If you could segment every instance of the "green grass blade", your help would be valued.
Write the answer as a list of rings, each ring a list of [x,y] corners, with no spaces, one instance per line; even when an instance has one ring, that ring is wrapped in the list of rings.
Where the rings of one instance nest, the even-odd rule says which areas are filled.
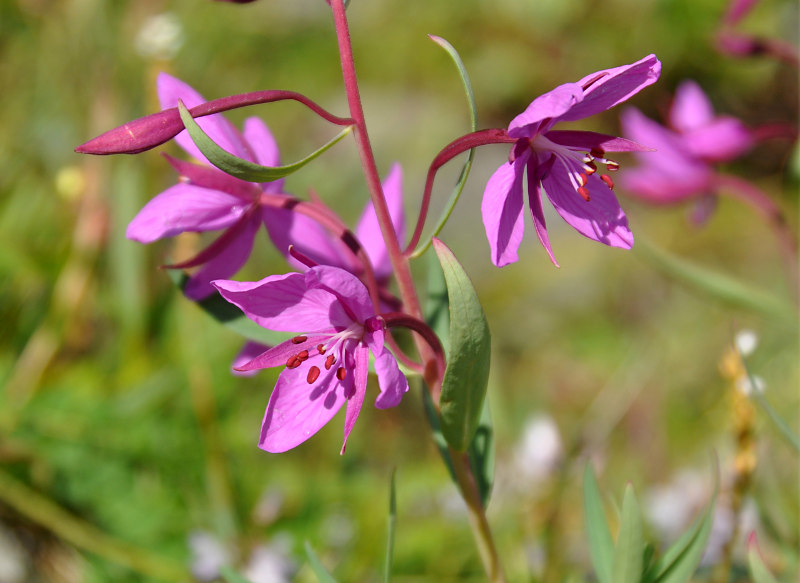
[[[389,504],[389,512],[387,530],[386,554],[383,579],[384,583],[390,583],[392,570],[393,554],[395,537],[396,521],[396,470],[393,469],[391,476]]]
[[[588,463],[584,473],[583,485],[585,521],[590,553],[595,572],[599,583],[612,583],[612,574],[614,551],[614,545],[606,519],[601,496],[592,467]]]
[[[753,583],[778,583],[777,579],[773,576],[764,563],[755,540],[754,534],[752,535],[749,543],[748,558],[748,569],[753,580]]]
[[[309,541],[306,541],[304,545],[305,550],[309,565],[320,583],[337,583],[336,579],[326,570],[319,558],[313,549]]]
[[[634,493],[632,485],[628,484],[625,491],[622,510],[621,525],[613,556],[612,579],[613,583],[640,583],[643,571],[643,560],[644,546],[642,525],[640,509]]]
[[[252,583],[247,579],[245,578],[230,567],[221,567],[220,572],[227,583]]]

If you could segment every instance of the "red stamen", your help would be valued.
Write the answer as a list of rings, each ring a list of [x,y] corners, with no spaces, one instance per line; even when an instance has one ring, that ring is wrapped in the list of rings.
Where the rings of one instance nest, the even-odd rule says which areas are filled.
[[[296,368],[300,365],[302,361],[298,359],[296,355],[293,355],[287,360],[286,365],[287,368],[292,369]]]
[[[600,176],[600,179],[609,187],[612,191],[614,187],[614,183],[610,176],[604,174]]]
[[[609,172],[614,172],[618,170],[619,170],[620,166],[618,163],[610,160],[606,162],[606,166]]]
[[[306,341],[308,337],[304,336],[297,336],[293,338],[292,337],[291,342],[294,344],[300,344]]]
[[[590,197],[588,189],[583,186],[581,186],[581,187],[577,189],[578,194],[586,201],[588,202],[590,201]]]
[[[597,167],[593,161],[590,161],[586,163],[587,170],[585,171],[587,175],[591,175],[595,173],[597,171]]]
[[[326,360],[325,363],[325,369],[328,370],[332,367],[335,361],[335,356],[333,355],[329,355]]]
[[[320,344],[316,346],[318,353],[321,355],[325,354],[326,350],[323,344]]]
[[[309,358],[309,354],[308,350],[304,350],[299,353],[296,356],[301,363]]]
[[[346,371],[343,367],[339,367],[336,373],[337,378],[339,381],[343,381],[345,379],[346,375]]]
[[[308,370],[307,381],[308,384],[313,384],[317,380],[320,375],[320,370],[317,366],[313,366]]]
[[[602,149],[598,148],[592,148],[594,149],[590,150],[590,154],[595,158],[600,158],[604,157],[605,152]]]

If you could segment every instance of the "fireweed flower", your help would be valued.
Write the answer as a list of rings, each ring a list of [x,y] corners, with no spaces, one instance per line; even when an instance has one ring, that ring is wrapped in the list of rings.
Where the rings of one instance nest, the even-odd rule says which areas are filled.
[[[709,100],[697,84],[691,81],[685,81],[678,87],[669,114],[669,127],[665,127],[649,119],[635,108],[626,109],[621,116],[623,131],[628,138],[648,144],[657,150],[657,154],[635,154],[640,163],[639,167],[627,170],[620,182],[628,193],[652,203],[667,204],[683,201],[698,196],[716,194],[714,164],[733,160],[748,150],[753,144],[753,134],[738,120],[729,116],[716,116]]]
[[[607,174],[597,175],[597,163],[603,164],[612,172],[620,166],[604,156],[606,152],[643,150],[647,148],[623,139],[587,131],[553,130],[553,126],[562,121],[575,121],[604,111],[626,100],[659,78],[661,64],[653,54],[632,64],[594,73],[575,83],[564,84],[534,100],[523,113],[514,118],[508,128],[508,136],[516,140],[508,159],[490,178],[485,189],[481,210],[494,264],[501,267],[518,260],[517,250],[523,236],[523,175],[527,173],[528,199],[537,235],[553,262],[557,265],[549,242],[542,205],[542,189],[564,220],[582,235],[610,246],[631,248],[633,240],[625,215],[612,191],[613,181]]]
[[[315,266],[304,272],[270,276],[257,282],[241,282],[218,280],[212,283],[226,300],[240,308],[249,319],[270,330],[298,333],[295,337],[268,350],[239,368],[244,371],[283,366],[265,413],[258,447],[274,453],[286,451],[307,440],[324,426],[347,401],[342,452],[362,406],[366,392],[370,351],[381,390],[374,405],[381,409],[396,406],[409,386],[391,352],[384,347],[386,324],[381,316],[375,314],[367,289],[356,276],[340,268],[328,266]]]

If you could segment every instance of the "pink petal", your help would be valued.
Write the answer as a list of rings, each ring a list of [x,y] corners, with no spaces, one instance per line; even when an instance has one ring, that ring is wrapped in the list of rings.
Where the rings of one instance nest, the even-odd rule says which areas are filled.
[[[596,72],[582,79],[577,85],[584,87],[583,99],[568,111],[552,121],[574,121],[588,117],[609,109],[628,99],[646,87],[658,80],[661,69],[661,63],[654,55],[650,55],[632,64]]]
[[[725,162],[735,159],[752,147],[754,140],[751,132],[737,119],[730,117],[718,117],[713,122],[685,134],[684,138],[689,152],[696,157],[708,162]]]
[[[674,99],[669,114],[669,124],[676,130],[680,132],[687,132],[704,126],[714,121],[714,111],[710,100],[695,81],[684,81],[676,90]]]
[[[350,379],[351,375],[348,373],[344,382],[350,381],[353,386],[345,388],[345,395],[348,395],[344,427],[344,438],[342,447],[340,453],[344,454],[348,438],[359,415],[363,404],[366,392],[369,368],[369,350],[365,345],[359,344],[355,350],[355,370],[351,371],[354,378]]]
[[[527,152],[511,163],[503,163],[491,176],[485,189],[481,207],[482,217],[491,251],[491,260],[499,268],[518,260],[517,250],[522,240],[524,231],[522,182],[525,164],[531,153]]]
[[[281,372],[267,407],[262,424],[259,447],[273,453],[280,453],[293,448],[310,438],[331,420],[345,402],[344,389],[336,377],[336,367],[325,370],[323,357],[310,358],[295,369],[285,369]],[[321,374],[313,384],[307,382],[309,370],[312,366],[316,366]]]
[[[599,133],[587,131],[559,130],[551,130],[546,132],[545,136],[554,143],[578,150],[588,152],[597,149],[608,152],[652,151],[652,148],[627,139],[621,138]]]
[[[355,321],[363,323],[375,314],[367,288],[360,279],[351,273],[339,268],[321,265],[312,268],[305,272],[306,284],[309,291],[324,290],[339,298],[339,302],[331,305],[329,315],[330,322],[335,326],[347,327]]]
[[[374,363],[375,368],[379,381],[380,393],[375,402],[375,406],[380,409],[384,409],[393,407],[399,404],[403,396],[409,389],[408,383],[404,374],[400,371],[395,357],[386,349],[381,355],[376,357]]]
[[[525,111],[514,118],[508,128],[508,133],[511,138],[532,137],[537,129],[536,125],[543,120],[553,118],[558,118],[568,112],[578,104],[583,97],[583,92],[579,84],[568,83],[558,87],[538,97],[527,107]]]
[[[126,233],[127,238],[144,243],[149,243],[161,238],[174,236],[183,232],[201,232],[226,228],[240,219],[247,210],[247,204],[239,198],[222,192],[208,189],[189,184],[181,183],[167,189],[149,201],[129,224]]]
[[[279,149],[275,139],[265,123],[260,118],[254,117],[250,117],[245,120],[243,130],[244,138],[255,162],[261,165],[273,167],[279,166],[281,162]],[[279,193],[283,191],[284,180],[280,179],[273,182],[263,183],[264,189],[267,192]]]
[[[316,348],[319,344],[327,342],[336,331],[332,330],[328,333],[323,335],[307,336],[306,342],[298,343],[292,339],[283,342],[272,348],[266,348],[249,360],[238,364],[237,369],[241,372],[257,371],[266,368],[270,368],[280,366],[286,366],[289,359],[304,350],[308,350],[310,355],[315,357],[319,355]]]
[[[211,284],[212,280],[224,279],[232,276],[241,269],[249,257],[252,250],[255,236],[261,224],[259,214],[254,214],[241,225],[236,234],[209,260],[204,264],[202,268],[191,276],[184,289],[185,296],[193,300],[198,301],[214,293],[215,289]],[[236,228],[236,224],[231,229]]]
[[[300,273],[269,276],[257,282],[240,282],[228,280],[217,280],[212,283],[226,300],[240,308],[246,316],[263,327],[271,330],[291,332],[323,332],[335,326],[333,318],[341,324],[343,312],[339,298],[327,290],[317,288],[309,289],[305,275]]]
[[[588,202],[578,194],[568,178],[567,172],[563,165],[557,162],[542,181],[546,194],[556,210],[566,222],[584,236],[610,246],[625,248],[631,248],[633,244],[633,236],[628,226],[627,219],[612,191],[595,175],[589,176],[586,186],[592,199]],[[580,172],[577,161],[572,171]]]
[[[196,120],[198,124],[207,134],[214,141],[228,152],[245,159],[253,161],[237,129],[220,114],[200,118]],[[162,72],[157,78],[157,90],[162,109],[177,107],[178,100],[182,101],[188,109],[206,102],[206,99],[189,85],[178,79]],[[208,163],[207,159],[202,155],[185,129],[176,136],[175,140],[188,154],[204,163]]]
[[[527,172],[529,206],[534,223],[535,230],[540,241],[555,266],[560,267],[554,256],[547,231],[545,218],[542,203],[542,195],[539,174],[545,173],[533,168],[530,163]]]
[[[374,207],[369,201],[359,221],[355,234],[370,259],[377,278],[388,278],[392,272],[392,268]],[[398,240],[402,242],[405,236],[405,222],[403,206],[402,179],[402,170],[399,164],[395,163],[382,184],[395,234]]]
[[[232,374],[239,376],[253,376],[258,373],[258,369],[248,370],[238,370],[258,356],[270,349],[270,347],[253,341],[247,341],[232,362],[231,369]]]

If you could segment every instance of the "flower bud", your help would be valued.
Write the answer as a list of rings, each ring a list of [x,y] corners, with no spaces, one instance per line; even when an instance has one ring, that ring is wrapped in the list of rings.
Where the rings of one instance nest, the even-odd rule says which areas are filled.
[[[111,130],[77,147],[74,151],[81,153],[103,155],[127,153],[125,154],[135,154],[151,149],[164,143],[176,136],[184,127],[176,107],[137,119]]]

